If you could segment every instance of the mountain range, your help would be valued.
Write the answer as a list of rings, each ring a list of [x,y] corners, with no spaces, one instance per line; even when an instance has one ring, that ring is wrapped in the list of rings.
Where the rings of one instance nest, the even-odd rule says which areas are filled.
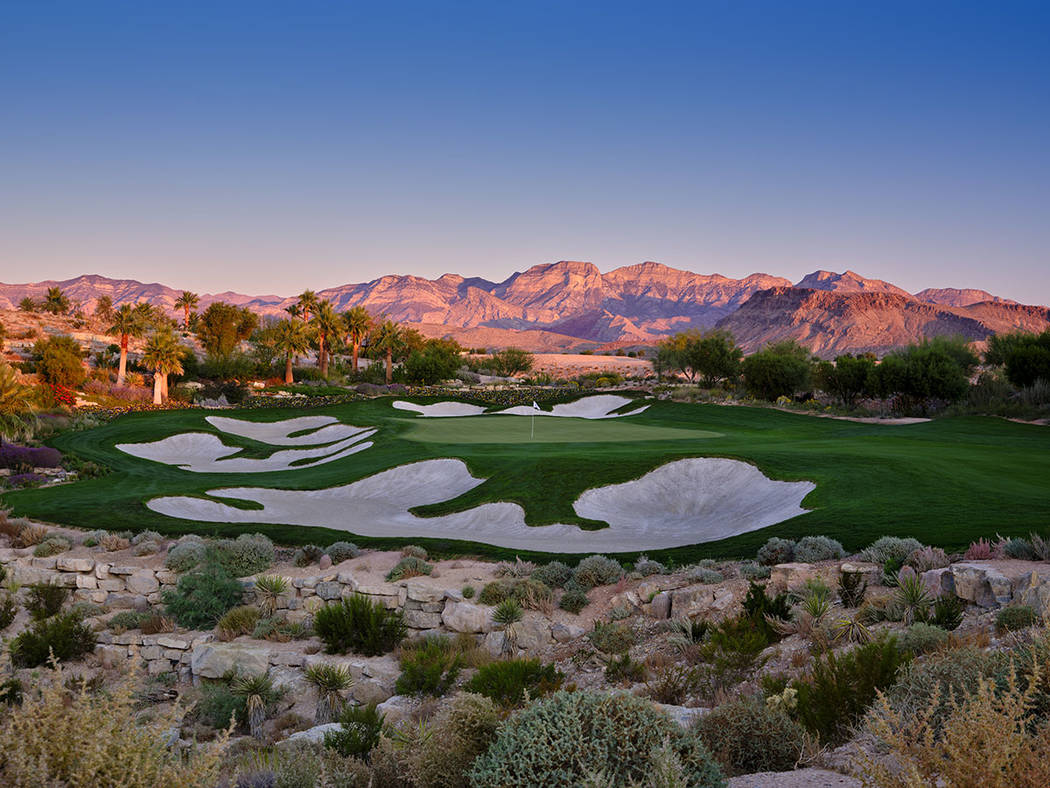
[[[448,273],[434,280],[408,275],[386,275],[365,283],[349,284],[318,291],[318,297],[330,300],[340,312],[358,305],[416,327],[429,336],[452,336],[469,347],[516,345],[549,352],[583,347],[649,345],[682,329],[719,327],[730,330],[748,352],[770,341],[795,338],[823,357],[845,352],[885,352],[900,345],[937,335],[958,334],[979,342],[996,332],[1022,329],[1040,331],[1050,327],[1050,308],[1018,304],[982,290],[949,288],[928,289],[912,294],[890,283],[847,272],[816,271],[794,284],[784,278],[758,273],[739,279],[689,272],[649,261],[603,273],[589,262],[563,261],[531,267],[500,282]],[[145,300],[175,315],[174,303],[182,291],[160,284],[85,275],[70,280],[0,285],[0,309],[14,309],[24,297],[41,299],[49,287],[57,287],[89,313],[102,295],[108,295],[115,305]],[[199,309],[218,300],[244,306],[262,315],[282,315],[298,298],[225,292],[201,295]]]

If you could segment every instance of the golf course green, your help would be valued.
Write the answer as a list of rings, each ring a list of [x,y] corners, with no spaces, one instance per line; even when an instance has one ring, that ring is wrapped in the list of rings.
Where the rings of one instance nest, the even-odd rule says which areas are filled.
[[[4,502],[18,515],[83,528],[225,535],[258,530],[285,544],[326,543],[349,537],[364,545],[388,546],[409,540],[348,536],[347,530],[272,524],[205,523],[169,517],[147,509],[145,502],[160,496],[205,496],[210,489],[233,487],[320,490],[352,482],[406,463],[439,458],[458,458],[484,483],[458,497],[412,510],[418,516],[444,515],[500,500],[520,504],[528,524],[571,523],[598,530],[606,524],[577,516],[572,503],[587,489],[634,480],[671,461],[689,457],[721,457],[750,462],[775,481],[812,481],[817,487],[802,502],[808,513],[756,531],[713,542],[647,553],[680,563],[707,557],[748,557],[771,536],[796,538],[819,533],[838,539],[850,550],[859,548],[886,534],[912,537],[950,549],[960,549],[979,537],[1022,535],[1050,526],[1050,429],[987,417],[944,418],[924,423],[895,426],[827,419],[769,409],[651,401],[647,411],[621,419],[588,419],[491,415],[428,419],[392,407],[389,397],[320,408],[223,411],[222,416],[270,423],[302,416],[331,416],[346,424],[377,429],[370,448],[321,465],[261,473],[193,473],[168,464],[136,458],[115,448],[116,444],[152,442],[187,432],[211,433],[251,457],[267,457],[275,446],[221,432],[206,421],[207,411],[183,410],[128,414],[94,429],[60,434],[52,443],[57,449],[106,466],[108,474],[70,484],[5,493]],[[527,556],[528,552],[448,539],[413,539],[440,553]]]

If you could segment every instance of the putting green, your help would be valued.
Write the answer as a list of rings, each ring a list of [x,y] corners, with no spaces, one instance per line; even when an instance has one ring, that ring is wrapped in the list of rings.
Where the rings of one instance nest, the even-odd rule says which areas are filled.
[[[654,442],[704,440],[723,437],[722,433],[706,430],[657,426],[637,423],[623,419],[588,420],[584,419],[501,415],[409,419],[411,426],[403,435],[406,440],[445,444],[494,444],[607,443]]]

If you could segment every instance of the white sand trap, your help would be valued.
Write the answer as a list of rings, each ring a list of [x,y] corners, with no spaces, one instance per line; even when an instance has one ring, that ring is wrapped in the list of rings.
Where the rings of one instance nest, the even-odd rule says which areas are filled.
[[[396,409],[416,412],[424,417],[455,417],[479,415],[484,413],[485,407],[460,402],[448,401],[440,402],[429,405],[421,405],[405,401],[396,400],[391,405]]]
[[[340,423],[332,416],[311,416],[295,418],[276,422],[257,422],[217,416],[208,416],[205,420],[221,431],[272,445],[293,446],[314,446],[339,441],[364,432],[368,429]],[[292,434],[310,430],[309,434],[292,436]]]
[[[210,433],[183,433],[153,442],[130,444],[117,444],[116,449],[139,458],[176,466],[183,470],[201,473],[251,473],[296,470],[331,462],[364,450],[374,445],[371,441],[358,442],[374,434],[376,430],[368,430],[334,444],[310,449],[290,449],[278,451],[266,458],[230,457],[240,452],[240,448],[225,445],[219,437]],[[292,464],[315,458],[319,458],[312,462]]]
[[[676,547],[715,540],[765,527],[806,512],[800,502],[816,486],[809,482],[779,482],[768,479],[754,466],[727,459],[687,459],[669,463],[632,482],[587,490],[574,505],[578,515],[608,521],[610,528],[588,532],[574,525],[558,524],[539,527],[526,526],[522,507],[512,503],[488,503],[460,513],[430,518],[415,517],[408,509],[456,498],[485,481],[472,476],[462,460],[436,459],[404,465],[343,486],[314,491],[239,488],[210,490],[208,495],[258,503],[262,510],[244,510],[215,501],[185,496],[157,498],[146,503],[149,509],[171,517],[208,522],[245,523],[274,523],[335,528],[366,536],[441,537],[479,542],[507,548],[555,552],[618,552]]]
[[[616,409],[634,401],[630,398],[613,395],[593,395],[568,403],[554,405],[551,411],[537,410],[529,406],[517,406],[496,412],[496,415],[515,415],[567,417],[590,419],[600,419],[617,418],[636,415],[648,409],[649,404],[628,412],[619,414],[613,413]]]

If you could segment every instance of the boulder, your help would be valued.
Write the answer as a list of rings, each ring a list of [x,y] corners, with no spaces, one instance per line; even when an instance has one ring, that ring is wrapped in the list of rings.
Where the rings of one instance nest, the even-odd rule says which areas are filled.
[[[415,629],[433,629],[439,627],[442,622],[442,617],[441,613],[435,612],[428,612],[421,610],[415,610],[406,608],[403,612],[403,619],[406,626]]]
[[[59,571],[70,572],[90,572],[94,569],[95,563],[94,559],[88,558],[77,558],[66,556],[61,556],[57,558],[56,566]]]
[[[1042,620],[1050,620],[1050,571],[1043,574],[1036,570],[1024,575],[1016,581],[1013,591],[1013,600],[1023,605],[1030,606]]]
[[[571,624],[567,625],[554,622],[551,626],[551,634],[555,641],[561,643],[565,643],[576,639],[583,636],[586,632],[583,627]]]
[[[954,577],[950,567],[944,567],[923,572],[920,576],[920,580],[931,596],[936,598],[944,596],[951,596],[955,594],[955,590]]]
[[[319,582],[315,587],[315,592],[317,596],[324,600],[333,600],[338,599],[342,596],[343,586],[336,582]]]
[[[490,610],[485,607],[465,602],[459,602],[448,600],[441,615],[441,622],[449,629],[455,632],[466,633],[481,633],[490,632],[493,627]]]
[[[648,607],[649,615],[657,619],[669,619],[672,606],[671,596],[665,591],[661,591],[655,595]]]
[[[352,696],[358,703],[365,705],[374,703],[379,705],[391,698],[394,693],[393,685],[369,678],[364,678],[360,681],[356,682],[351,689]]]
[[[774,565],[771,569],[770,584],[774,587],[784,590],[800,587],[810,580],[820,577],[828,580],[832,574],[837,574],[837,567],[822,566],[805,563],[786,563]]]
[[[418,702],[413,698],[407,696],[395,695],[377,705],[377,710],[386,717],[386,723],[391,726],[396,726],[404,722],[410,722],[412,715],[418,707]]]
[[[133,573],[126,578],[126,586],[128,591],[132,593],[144,595],[158,591],[160,587],[160,583],[152,571],[146,571]]]
[[[516,647],[530,653],[536,652],[549,645],[552,641],[550,622],[541,616],[528,615],[521,620],[510,625],[506,628],[507,636]]]
[[[269,670],[269,648],[239,643],[231,642],[229,643],[208,643],[198,646],[193,649],[190,665],[192,672],[195,676],[206,678],[220,678],[232,670],[249,675],[261,675]]]
[[[332,559],[327,553],[321,556],[319,563],[319,568],[323,571],[331,568],[332,564]]]
[[[951,570],[955,594],[962,599],[987,609],[997,608],[1009,603],[1012,596],[1012,582],[996,568],[981,562],[965,562],[951,565]]]
[[[293,734],[286,739],[279,743],[279,745],[298,743],[301,744],[319,744],[323,742],[326,733],[341,730],[341,723],[334,722],[315,726],[303,731],[298,732]]]

